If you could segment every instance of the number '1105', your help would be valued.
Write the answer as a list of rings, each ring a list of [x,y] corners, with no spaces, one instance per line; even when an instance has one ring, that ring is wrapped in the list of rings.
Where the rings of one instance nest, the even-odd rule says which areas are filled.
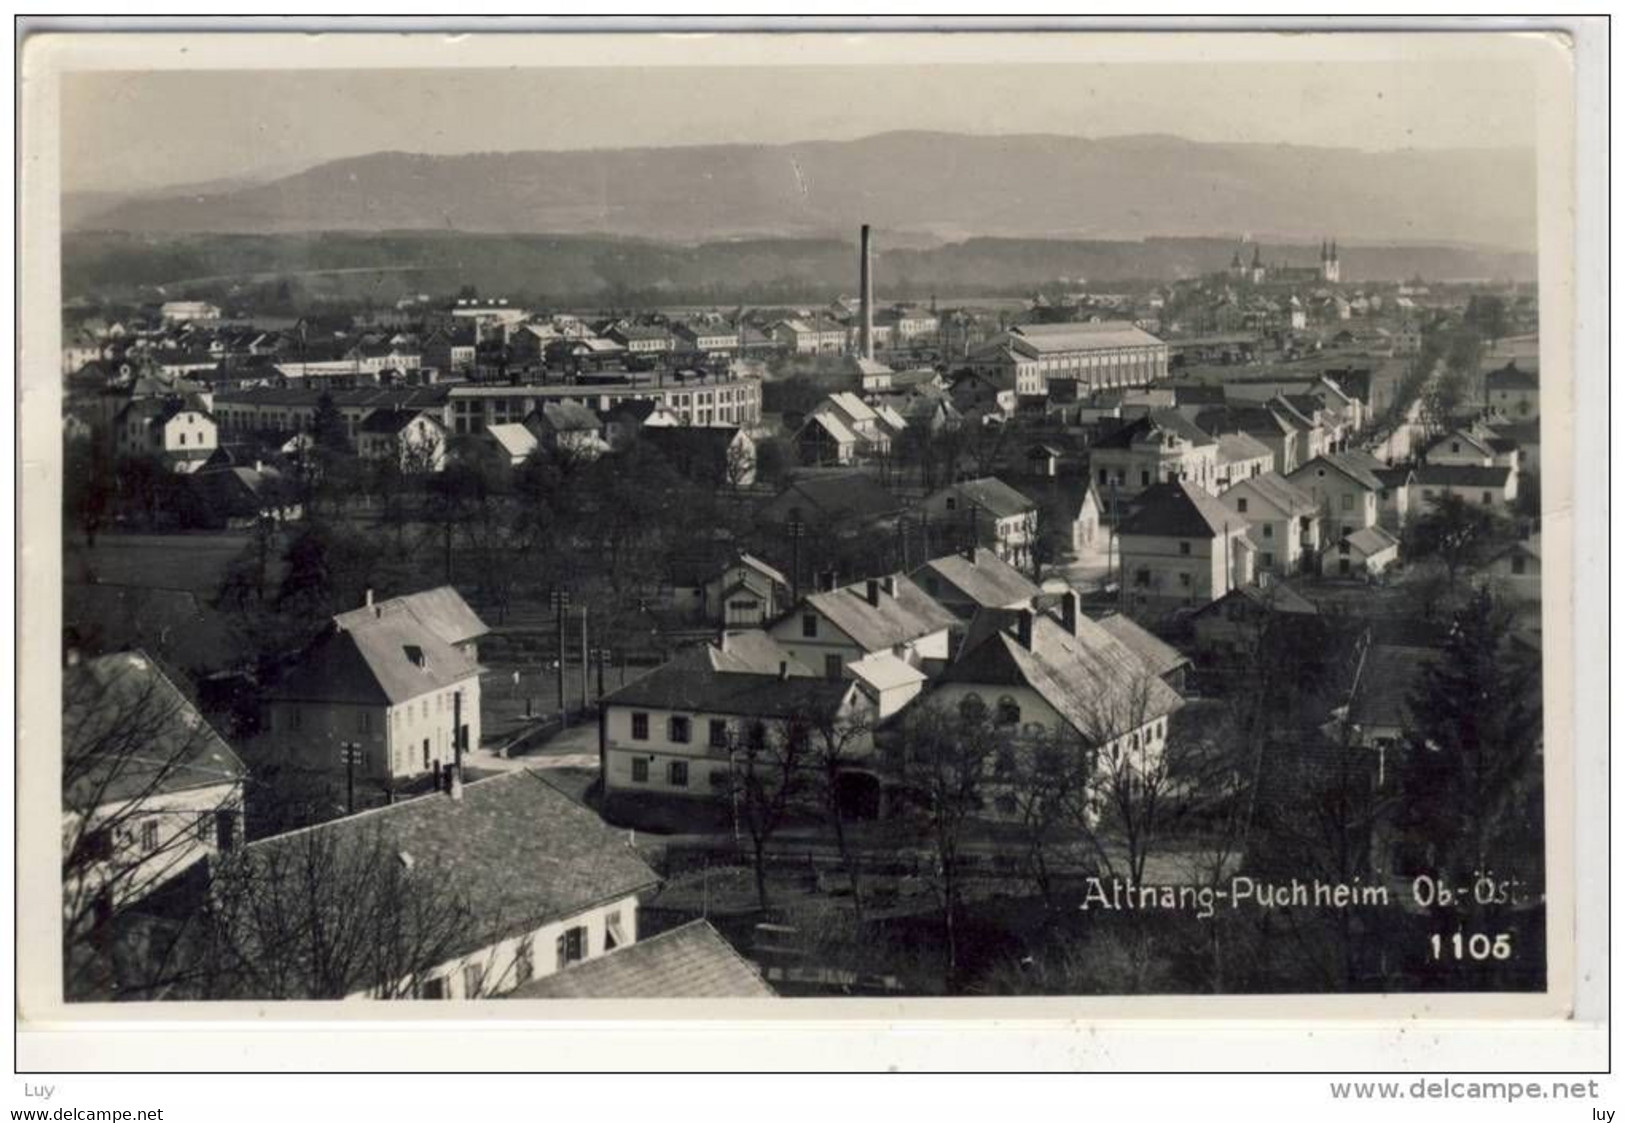
[[[1431,953],[1434,960],[1446,959],[1483,961],[1492,960],[1507,961],[1512,956],[1512,939],[1510,933],[1502,933],[1492,936],[1482,933],[1475,933],[1466,937],[1458,931],[1447,939],[1436,933],[1430,937]]]

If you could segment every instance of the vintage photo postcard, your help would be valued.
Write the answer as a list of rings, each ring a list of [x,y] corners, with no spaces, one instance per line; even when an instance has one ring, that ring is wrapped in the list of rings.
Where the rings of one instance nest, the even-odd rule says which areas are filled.
[[[1574,997],[1574,537],[1574,426],[1573,59],[1562,35],[1492,33],[313,36],[44,34],[24,46],[23,463],[19,908],[23,1021],[408,1018],[992,1016],[1566,1015]]]

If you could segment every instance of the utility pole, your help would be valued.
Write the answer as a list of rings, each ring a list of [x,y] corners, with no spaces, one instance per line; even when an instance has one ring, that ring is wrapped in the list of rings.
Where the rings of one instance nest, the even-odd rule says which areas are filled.
[[[589,659],[588,636],[588,607],[584,604],[581,611],[581,667],[582,679],[581,686],[582,706],[585,711],[590,705],[588,677]]]
[[[565,615],[569,605],[570,595],[567,590],[555,590],[550,597],[555,614],[558,648],[556,670],[557,699],[561,722],[567,726],[568,723],[565,694]]]
[[[800,596],[799,542],[806,526],[801,519],[801,508],[795,507],[790,509],[790,518],[787,524],[787,531],[791,540],[792,560],[791,570],[792,602],[799,602]]]
[[[356,741],[341,743],[341,752],[346,770],[347,796],[346,804],[347,814],[355,813],[354,788],[354,772],[356,764],[362,759],[362,746]]]

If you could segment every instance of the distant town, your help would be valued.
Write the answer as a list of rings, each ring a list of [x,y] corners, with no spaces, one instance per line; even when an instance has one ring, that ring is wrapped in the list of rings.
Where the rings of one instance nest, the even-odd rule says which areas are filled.
[[[632,998],[1538,990],[1544,987],[1539,296],[1529,283],[1352,276],[1333,234],[1289,252],[1237,237],[1228,266],[1166,282],[1034,277],[1026,299],[889,299],[868,226],[852,231],[851,289],[768,305],[551,307],[471,286],[393,300],[257,300],[223,290],[77,299],[63,311],[63,968],[70,1000]]]

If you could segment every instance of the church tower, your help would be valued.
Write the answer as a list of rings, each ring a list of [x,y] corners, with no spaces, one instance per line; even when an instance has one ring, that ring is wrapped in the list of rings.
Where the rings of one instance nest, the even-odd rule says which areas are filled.
[[[1332,240],[1329,244],[1323,243],[1321,261],[1321,273],[1323,281],[1334,284],[1340,283],[1340,263],[1338,257],[1336,242]]]
[[[1262,284],[1266,278],[1266,269],[1261,258],[1261,247],[1255,243],[1250,270],[1250,277],[1253,284]]]

